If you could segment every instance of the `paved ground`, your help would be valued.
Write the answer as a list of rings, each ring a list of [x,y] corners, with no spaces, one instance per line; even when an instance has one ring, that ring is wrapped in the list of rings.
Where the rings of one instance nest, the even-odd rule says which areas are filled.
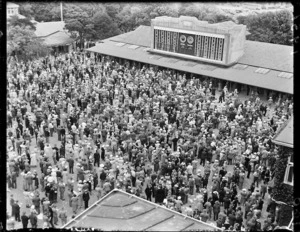
[[[17,183],[18,189],[12,189],[8,190],[7,195],[7,209],[8,215],[11,215],[11,208],[9,204],[10,194],[13,194],[15,199],[18,199],[21,204],[21,214],[25,211],[29,215],[30,210],[26,206],[25,199],[23,194],[21,177],[19,176]],[[67,211],[68,219],[69,221],[73,215],[71,207],[69,207],[67,201],[61,201],[59,198],[58,201],[57,206],[59,210],[63,205]],[[50,144],[57,144],[58,147],[60,147],[60,141],[58,141],[58,136],[55,132],[53,136],[54,137],[50,137]],[[252,180],[252,174],[250,179],[245,179],[244,187],[248,189],[251,184]],[[91,198],[88,205],[92,205],[97,199],[96,196],[93,191]],[[42,218],[42,213],[37,217],[39,218],[38,223],[38,228],[42,228],[43,223]],[[261,221],[262,223],[266,216],[265,211],[267,206],[268,205],[264,204]],[[21,222],[16,222],[15,229],[22,228]],[[30,148],[33,149],[36,145],[35,139],[33,139]],[[40,176],[40,168],[36,167],[31,170],[36,170]],[[227,171],[232,171],[234,166],[229,165]],[[45,192],[40,193],[40,198],[43,198],[45,196]],[[211,178],[208,185],[208,190],[212,189],[211,188]],[[77,215],[82,212],[85,208],[80,208]],[[195,195],[189,196],[189,200],[195,198]],[[247,97],[242,95],[241,98],[243,100],[247,99]],[[60,220],[57,227],[61,227],[62,225]],[[67,199],[67,190],[65,193],[65,199]],[[76,173],[74,174],[69,174],[75,178]],[[185,207],[188,207],[188,204],[183,207],[183,214]],[[199,167],[203,173],[203,167],[199,166]],[[77,191],[77,187],[75,184],[75,191]],[[208,221],[214,224],[214,221]],[[267,196],[264,198],[267,199]],[[29,223],[29,227],[31,226]]]

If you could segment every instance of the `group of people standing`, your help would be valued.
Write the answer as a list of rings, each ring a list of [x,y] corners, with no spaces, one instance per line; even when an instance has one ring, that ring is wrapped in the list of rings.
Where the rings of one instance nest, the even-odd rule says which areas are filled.
[[[242,101],[236,89],[231,92],[225,84],[219,99],[216,95],[216,88],[208,78],[200,79],[195,78],[189,79],[173,71],[123,66],[112,59],[102,57],[101,61],[78,52],[50,56],[32,61],[10,63],[8,67],[7,142],[8,187],[13,191],[21,188],[16,184],[21,178],[22,188],[26,201],[26,207],[31,208],[29,217],[24,210],[20,220],[20,205],[12,195],[12,217],[7,220],[11,223],[22,220],[24,228],[30,223],[34,229],[37,225],[37,216],[43,213],[43,228],[54,227],[59,224],[60,217],[62,226],[69,219],[66,208],[70,207],[74,217],[81,209],[87,209],[94,195],[98,200],[113,189],[118,188],[205,222],[212,222],[217,226],[232,230],[244,229],[248,231],[271,230],[276,224],[275,210],[268,192],[271,188],[277,149],[271,140],[273,135],[293,113],[293,98],[273,100],[265,103],[253,92],[248,100]],[[261,223],[263,204],[268,206],[268,217]],[[59,208],[65,200],[68,205]]]

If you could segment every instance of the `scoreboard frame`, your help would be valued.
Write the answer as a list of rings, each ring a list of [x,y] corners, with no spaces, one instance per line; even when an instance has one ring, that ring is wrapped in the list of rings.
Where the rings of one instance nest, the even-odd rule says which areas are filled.
[[[230,34],[222,34],[202,32],[189,30],[170,28],[158,26],[153,26],[151,38],[151,49],[150,51],[167,55],[180,57],[181,58],[195,60],[224,65],[229,65],[227,64],[228,56],[228,49],[230,38]]]

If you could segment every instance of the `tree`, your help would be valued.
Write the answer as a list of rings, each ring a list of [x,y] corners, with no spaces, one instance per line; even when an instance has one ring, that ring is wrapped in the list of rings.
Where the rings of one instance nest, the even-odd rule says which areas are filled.
[[[96,13],[93,18],[92,21],[94,24],[95,37],[100,40],[104,39],[120,34],[121,32],[118,28],[116,23],[114,23],[110,16],[106,13]]]
[[[18,25],[14,26],[8,26],[7,33],[7,52],[8,56],[11,55],[19,55],[24,56],[27,58],[31,58],[34,56],[42,56],[48,53],[50,50],[40,39],[36,38],[36,37],[33,30],[28,26],[21,26]]]
[[[35,23],[31,22],[30,19],[26,18],[24,18],[22,19],[17,16],[18,15],[15,15],[11,16],[8,20],[8,25],[11,26],[21,26],[19,27],[26,26],[24,27],[29,26],[30,29],[32,30],[36,30]]]
[[[74,5],[73,5],[67,9],[65,15],[65,28],[70,32],[72,37],[79,40],[82,48],[83,45],[85,40],[90,40],[95,38],[96,37],[96,33],[94,29],[94,25],[89,15],[78,6]]]
[[[253,15],[238,17],[237,20],[239,24],[243,24],[247,26],[248,30],[251,34],[248,37],[249,40],[264,42],[279,44],[288,45],[292,45],[292,25],[293,25],[291,12],[285,10],[281,10],[283,11],[270,12]]]

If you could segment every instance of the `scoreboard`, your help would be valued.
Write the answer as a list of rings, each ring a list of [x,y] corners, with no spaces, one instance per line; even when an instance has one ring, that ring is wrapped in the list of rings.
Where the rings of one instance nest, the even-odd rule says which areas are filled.
[[[223,35],[216,35],[205,33],[197,32],[193,33],[180,30],[172,30],[168,28],[160,28],[154,27],[153,40],[153,49],[155,50],[186,55],[194,57],[202,58],[215,61],[223,62],[225,38]]]

